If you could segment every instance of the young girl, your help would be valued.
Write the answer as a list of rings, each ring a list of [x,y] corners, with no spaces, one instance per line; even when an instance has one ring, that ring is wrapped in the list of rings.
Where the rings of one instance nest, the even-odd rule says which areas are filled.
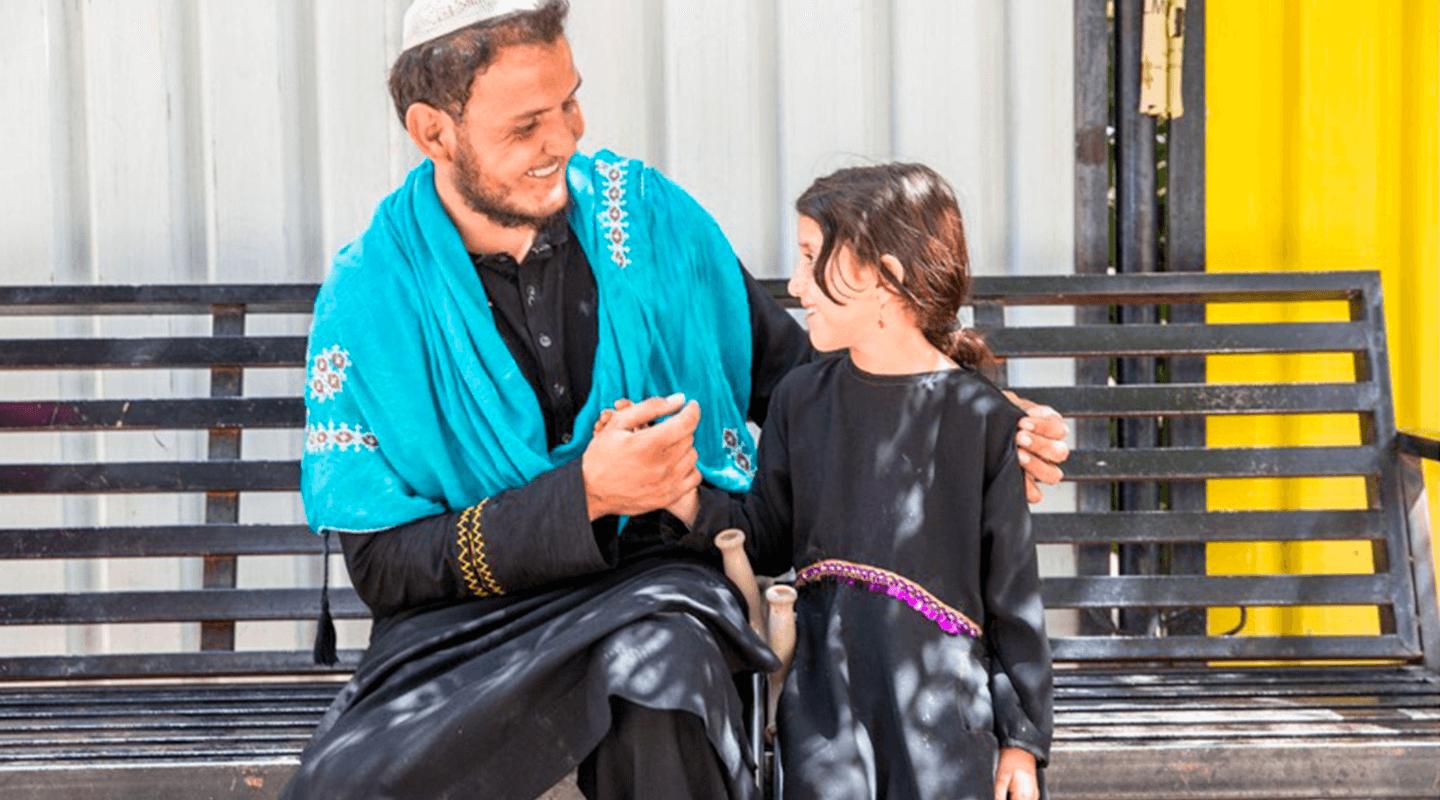
[[[707,490],[673,510],[697,532],[741,528],[756,571],[770,575],[796,569],[796,651],[779,699],[778,746],[784,798],[798,798],[1036,798],[1038,765],[1047,759],[1052,726],[1050,658],[1024,486],[1012,434],[1022,413],[976,370],[991,357],[982,341],[955,321],[970,284],[966,244],[956,199],[942,177],[922,165],[893,164],[843,170],[815,182],[797,201],[801,260],[788,287],[807,312],[809,334],[816,349],[838,353],[795,369],[774,392],[752,489],[742,500]]]

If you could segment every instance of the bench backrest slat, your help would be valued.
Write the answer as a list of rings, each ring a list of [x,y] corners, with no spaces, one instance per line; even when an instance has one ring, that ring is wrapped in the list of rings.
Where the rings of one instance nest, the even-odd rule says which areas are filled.
[[[1256,606],[1280,606],[1303,602],[1313,605],[1370,605],[1391,602],[1390,583],[1386,575],[1295,575],[1264,576],[1121,576],[1050,578],[1045,581],[1043,595],[1048,607],[1089,608],[1168,608],[1206,606],[1216,607],[1232,605],[1238,597]]]
[[[154,591],[112,591],[65,594],[31,594],[10,598],[0,610],[0,624],[39,624],[43,625],[209,621],[254,621],[295,619],[298,615],[313,618],[319,614],[319,592],[308,589],[201,589]],[[332,588],[330,594],[331,612],[337,618],[364,619],[369,613],[352,588]]]
[[[1053,658],[1061,662],[1150,662],[1201,661],[1344,661],[1374,659],[1415,659],[1413,645],[1392,634],[1373,636],[1178,636],[1160,637],[1138,636],[1094,636],[1062,637],[1052,640]]]
[[[14,316],[44,316],[48,317],[182,314],[211,314],[217,306],[242,306],[249,314],[308,314],[312,309],[317,288],[315,284],[153,284],[141,285],[0,286],[0,314]]]
[[[1069,479],[1079,481],[1194,480],[1257,477],[1378,476],[1383,462],[1381,451],[1373,447],[1317,447],[1236,448],[1205,449],[1193,448],[1141,448],[1074,451],[1065,464],[1065,473]]]
[[[1354,323],[1298,323],[1238,324],[1204,325],[1193,324],[1153,325],[1141,324],[1003,328],[988,331],[988,342],[996,352],[1012,358],[1051,357],[1083,357],[1100,358],[1123,357],[1321,352],[1356,353],[1367,348],[1367,326]]]
[[[267,491],[293,491],[299,484],[299,465],[298,461],[264,461],[242,462],[211,461],[207,462],[160,462],[69,464],[40,464],[0,465],[0,494],[80,494]]]
[[[1013,305],[1036,306],[1131,305],[1218,303],[1314,302],[1356,299],[1366,292],[1368,282],[1378,287],[1378,273],[1371,271],[1321,271],[1317,272],[1207,273],[1181,272],[1160,274],[978,276],[974,280],[972,298],[978,303],[1001,301]],[[771,285],[772,291],[785,295],[783,281]]]
[[[0,341],[0,368],[61,370],[76,369],[96,369],[207,368],[218,365],[230,367],[297,367],[304,363],[306,342],[303,336],[221,336],[217,337],[147,337],[103,339],[15,339]]]
[[[1256,385],[1176,384],[1056,387],[1026,388],[1026,396],[1035,402],[1065,410],[1066,416],[1081,418],[1096,417],[1168,417],[1207,416],[1213,414],[1242,415],[1349,413],[1367,412],[1382,400],[1374,384],[1304,383],[1284,385]]]
[[[334,666],[316,665],[309,650],[237,651],[213,650],[207,651],[88,655],[50,655],[11,657],[0,660],[0,680],[31,680],[111,678],[119,676],[193,676],[331,674],[352,671],[360,658],[360,650],[338,650],[339,662]]]
[[[197,524],[135,527],[0,529],[0,559],[22,559],[276,555],[321,555],[323,542],[303,525],[231,524]]]
[[[215,398],[148,400],[109,400],[50,402],[0,402],[0,430],[120,430],[189,430],[230,427],[250,429],[271,428],[295,428],[303,425],[304,407],[300,398]]]
[[[1151,511],[1073,513],[1045,513],[1032,515],[1032,531],[1038,543],[1135,543],[1329,541],[1384,540],[1386,535],[1382,513],[1372,510],[1326,510],[1322,511],[1211,511],[1207,512]]]

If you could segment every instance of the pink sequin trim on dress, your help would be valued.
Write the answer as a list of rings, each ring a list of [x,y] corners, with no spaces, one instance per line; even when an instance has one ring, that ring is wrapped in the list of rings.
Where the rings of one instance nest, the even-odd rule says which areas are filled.
[[[981,628],[964,614],[941,601],[918,584],[900,575],[878,568],[836,559],[825,559],[797,571],[796,586],[828,578],[841,580],[851,584],[862,583],[872,592],[884,591],[887,595],[901,600],[936,624],[945,632],[952,635],[962,634],[975,638],[981,638]]]

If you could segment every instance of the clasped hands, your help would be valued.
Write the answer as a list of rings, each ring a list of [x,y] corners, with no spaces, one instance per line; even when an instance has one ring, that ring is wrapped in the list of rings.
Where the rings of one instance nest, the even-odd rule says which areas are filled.
[[[659,509],[676,506],[691,495],[701,482],[701,475],[697,467],[698,454],[694,447],[694,434],[700,418],[700,407],[695,401],[687,402],[681,393],[666,397],[652,397],[635,404],[622,398],[614,408],[603,411],[595,426],[594,434],[581,459],[589,518],[593,520],[610,515],[636,515]]]
[[[701,483],[693,437],[701,415],[698,403],[679,394],[666,397],[652,397],[636,403],[621,398],[613,408],[603,411],[581,460],[590,520],[610,515],[636,515],[659,509],[670,509],[688,524],[693,518],[693,492]],[[1055,485],[1064,475],[1057,465],[1068,457],[1067,426],[1057,412],[1006,392],[1007,396],[1026,412],[1017,432],[1018,458],[1025,473],[1027,499],[1033,504],[1043,498],[1039,483]]]

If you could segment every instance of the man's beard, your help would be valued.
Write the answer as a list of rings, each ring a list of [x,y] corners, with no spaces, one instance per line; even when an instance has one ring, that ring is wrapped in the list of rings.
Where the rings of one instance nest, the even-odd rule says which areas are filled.
[[[485,216],[498,225],[508,228],[529,227],[536,230],[541,230],[557,217],[565,213],[565,207],[554,213],[540,216],[528,214],[509,205],[505,196],[487,190],[483,183],[472,151],[468,143],[461,138],[454,165],[456,187],[470,209]]]

